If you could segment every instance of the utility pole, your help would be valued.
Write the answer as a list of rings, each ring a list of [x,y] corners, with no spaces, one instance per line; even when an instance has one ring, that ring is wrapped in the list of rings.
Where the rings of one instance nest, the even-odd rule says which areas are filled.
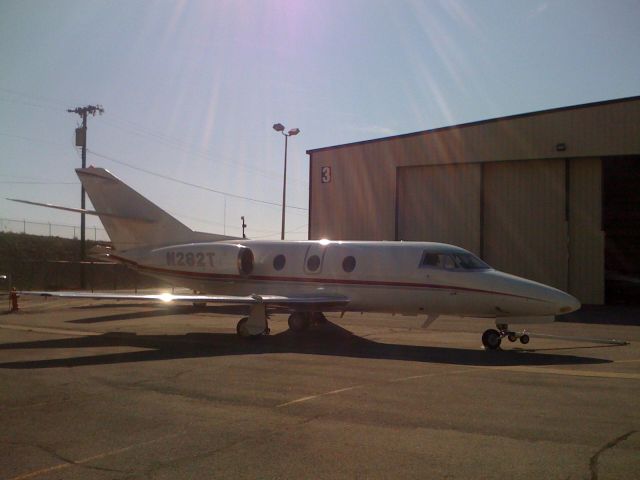
[[[67,112],[71,113],[75,113],[81,116],[82,120],[82,127],[76,128],[76,140],[75,144],[82,147],[82,168],[86,168],[86,160],[87,118],[88,114],[95,115],[104,113],[104,108],[100,105],[89,105],[84,107],[77,107],[74,109],[68,109]],[[86,259],[85,232],[85,213],[81,212],[81,245],[80,250],[81,262],[80,277],[81,289],[86,288],[85,275],[85,270],[84,263]],[[81,209],[85,211],[85,190],[81,184]]]

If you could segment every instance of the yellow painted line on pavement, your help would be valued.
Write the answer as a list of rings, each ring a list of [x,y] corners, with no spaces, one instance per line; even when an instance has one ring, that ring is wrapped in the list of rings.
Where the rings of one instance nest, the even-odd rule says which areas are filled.
[[[539,367],[523,366],[469,366],[463,369],[402,377],[380,382],[374,382],[370,384],[363,384],[303,397],[277,405],[276,408],[280,408],[309,401],[326,396],[348,391],[369,386],[376,386],[438,376],[444,376],[465,373],[475,370],[495,370],[519,373],[527,373],[570,376],[592,378],[604,378],[634,380],[640,380],[640,373],[609,372],[599,371],[569,369],[553,368],[541,366]],[[633,360],[626,360],[613,363],[621,363],[640,362],[640,358]]]
[[[459,369],[460,370],[431,373],[398,378],[389,380],[347,387],[318,394],[303,397],[284,403],[277,405],[276,408],[280,408],[295,404],[301,403],[329,395],[333,395],[352,390],[369,386],[369,387],[417,379],[438,376],[442,376],[472,371],[472,368]]]
[[[613,372],[566,369],[543,367],[515,366],[492,366],[488,367],[482,366],[472,368],[495,370],[514,372],[525,373],[545,374],[571,376],[597,378],[606,378],[625,379],[640,380],[640,374],[631,373]]]
[[[294,404],[300,403],[324,396],[333,395],[347,391],[353,390],[359,388],[366,386],[364,385],[356,385],[335,390],[314,395],[303,397],[284,403],[277,405],[276,408],[280,408]]]
[[[89,457],[79,460],[58,464],[53,466],[30,472],[14,477],[8,480],[24,480],[74,466],[80,466],[89,462],[128,451],[135,448],[159,442],[164,440],[182,435],[182,433],[168,435],[148,441],[130,445],[119,449],[109,451]]]
[[[48,333],[65,335],[74,336],[92,336],[103,335],[103,332],[84,331],[74,330],[60,329],[41,327],[22,326],[16,325],[8,325],[0,325],[0,329],[5,329],[23,331],[28,331],[40,333]]]
[[[458,374],[468,372],[473,370],[472,366],[467,368],[452,371],[429,373],[420,375],[416,375],[394,379],[389,380],[388,383],[393,383],[407,381],[415,379],[425,378],[438,376]]]

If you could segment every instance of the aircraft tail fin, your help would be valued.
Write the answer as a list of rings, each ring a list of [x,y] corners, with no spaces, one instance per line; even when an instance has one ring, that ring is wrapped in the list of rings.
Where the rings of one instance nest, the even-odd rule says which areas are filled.
[[[194,231],[144,197],[106,170],[102,168],[91,167],[75,170],[95,209],[95,214],[98,215],[116,249],[122,251],[140,247],[156,247],[174,244],[194,242],[227,240],[237,238]]]

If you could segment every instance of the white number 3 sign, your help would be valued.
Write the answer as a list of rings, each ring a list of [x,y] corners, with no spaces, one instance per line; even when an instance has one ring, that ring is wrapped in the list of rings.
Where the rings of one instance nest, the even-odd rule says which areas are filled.
[[[321,182],[324,183],[330,183],[331,181],[331,167],[326,166],[322,166],[324,167],[321,167]]]

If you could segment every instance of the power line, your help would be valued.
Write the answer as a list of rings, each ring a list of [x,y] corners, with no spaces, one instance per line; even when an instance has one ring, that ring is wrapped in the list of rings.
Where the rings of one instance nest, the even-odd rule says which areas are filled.
[[[34,142],[47,145],[52,145],[58,147],[62,147],[67,148],[67,145],[60,143],[47,140],[33,138],[20,135],[11,134],[0,132],[0,136],[8,137],[13,138]]]
[[[195,156],[209,160],[213,159],[212,154],[206,150],[196,148],[171,136],[146,129],[131,121],[119,119],[112,119],[104,122],[113,127],[123,131],[129,134],[136,135],[145,138],[149,138],[164,145],[186,153],[191,156]],[[256,167],[242,162],[235,158],[232,160],[224,160],[220,158],[220,154],[216,154],[215,161],[227,164],[237,168],[241,168],[250,173],[270,177],[277,180],[281,179],[280,175],[274,172]],[[290,178],[301,186],[306,184],[306,181],[299,178]]]
[[[185,143],[166,135],[154,132],[127,120],[120,120],[113,121],[105,120],[107,124],[141,136],[148,136],[167,145],[181,150],[187,153],[206,158],[211,158],[205,151],[195,151]],[[267,201],[231,193],[180,180],[132,165],[109,156],[86,149],[88,152],[94,155],[145,173],[188,186],[235,198],[273,206],[282,207],[280,203]],[[25,105],[57,110],[53,105],[64,105],[61,103],[44,97],[31,95],[18,91],[0,87],[0,92],[25,99],[33,103],[12,99],[0,99],[12,102],[21,103]],[[0,133],[0,135],[59,146],[64,146],[59,143],[12,134]],[[277,174],[240,163],[240,167],[272,176]],[[308,211],[308,208],[287,205],[286,208],[302,211]],[[129,124],[129,128],[118,126],[118,122]],[[69,111],[81,115],[79,109]],[[304,182],[298,179],[297,182]],[[239,162],[235,162],[236,167]],[[45,104],[36,102],[45,102]]]
[[[56,182],[36,181],[0,181],[0,184],[18,184],[41,185],[77,185],[80,183],[78,182]]]
[[[197,149],[190,145],[174,137],[161,133],[155,132],[140,125],[125,119],[121,119],[112,115],[112,120],[104,119],[103,122],[113,127],[130,134],[150,138],[164,145],[181,151],[190,155],[196,156],[207,159],[212,159],[211,154],[205,150]],[[0,98],[0,101],[19,104],[34,107],[58,111],[57,105],[63,106],[62,103],[40,96],[36,96],[30,95],[17,91],[0,87],[0,92],[16,97],[20,97],[23,99],[15,98]],[[276,179],[281,178],[277,173],[242,163],[236,159],[230,160],[220,160],[219,155],[217,155],[216,161],[220,161],[229,165],[242,168],[251,173],[256,173]],[[307,181],[299,178],[289,178],[301,186],[305,185]],[[22,137],[15,135],[3,134],[17,138],[28,139],[27,137]]]
[[[182,180],[138,167],[106,155],[95,152],[91,150],[88,150],[89,153],[95,156],[123,165],[138,171],[180,184],[230,197],[254,202],[273,206],[282,207],[281,203],[267,201],[244,196],[210,188],[205,186],[200,185]],[[308,209],[306,208],[294,206],[286,206],[289,208],[304,211],[308,211]]]
[[[42,108],[47,108],[52,110],[59,111],[59,107],[66,107],[66,104],[45,97],[39,96],[1,87],[0,86],[0,91],[13,96],[17,96],[32,102],[35,100],[37,102],[44,102],[50,105],[46,105],[42,103],[31,103],[33,104],[24,103],[25,105],[41,107]]]
[[[262,239],[270,237],[277,235],[281,233],[280,231],[276,231],[278,232],[273,232],[268,235],[254,236],[251,237],[251,239],[258,240],[258,239]],[[285,232],[286,234],[297,233],[304,228],[307,228],[308,224],[306,223],[294,229],[290,230],[289,230]]]
[[[179,183],[196,188],[231,197],[269,205],[281,207],[281,203],[271,202],[235,194],[218,190],[184,181],[135,166],[123,161],[114,158],[88,149],[87,151],[93,155],[133,169],[171,181]],[[4,133],[0,132],[0,136],[4,136],[22,139],[23,140],[53,145],[66,148],[66,146],[60,143],[29,137]],[[77,185],[79,182],[38,182],[34,181],[33,184],[73,184]],[[287,205],[286,208],[302,211],[308,211],[308,208]],[[1,183],[13,183],[18,184],[21,182],[12,182],[6,181]],[[23,182],[27,184],[31,182]]]

